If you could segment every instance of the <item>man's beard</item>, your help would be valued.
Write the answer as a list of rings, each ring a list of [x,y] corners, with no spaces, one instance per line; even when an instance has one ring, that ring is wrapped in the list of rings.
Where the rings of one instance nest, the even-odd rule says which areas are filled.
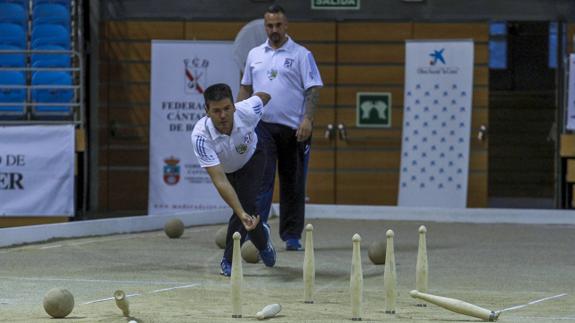
[[[274,43],[279,43],[281,39],[281,37],[279,33],[272,33],[270,36],[270,40]]]

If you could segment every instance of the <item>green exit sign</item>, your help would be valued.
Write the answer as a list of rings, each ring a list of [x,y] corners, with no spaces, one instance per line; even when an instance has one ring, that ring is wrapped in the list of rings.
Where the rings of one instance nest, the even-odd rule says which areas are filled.
[[[311,0],[312,4],[312,9],[333,9],[360,10],[360,0]]]

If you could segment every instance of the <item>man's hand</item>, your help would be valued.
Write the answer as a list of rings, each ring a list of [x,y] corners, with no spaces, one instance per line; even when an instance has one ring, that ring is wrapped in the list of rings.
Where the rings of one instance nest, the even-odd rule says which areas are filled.
[[[259,215],[255,216],[250,215],[246,213],[242,213],[240,216],[240,219],[242,222],[247,231],[252,231],[256,227],[260,220],[260,219]]]
[[[304,116],[304,117],[298,128],[296,132],[297,141],[300,142],[307,140],[311,135],[312,133],[312,122],[309,118]]]

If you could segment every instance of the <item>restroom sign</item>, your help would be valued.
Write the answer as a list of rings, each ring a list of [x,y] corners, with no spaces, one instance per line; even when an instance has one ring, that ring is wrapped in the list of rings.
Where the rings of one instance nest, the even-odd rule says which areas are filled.
[[[356,123],[357,127],[387,128],[391,126],[391,93],[376,92],[378,93],[370,92],[358,92],[356,98]]]

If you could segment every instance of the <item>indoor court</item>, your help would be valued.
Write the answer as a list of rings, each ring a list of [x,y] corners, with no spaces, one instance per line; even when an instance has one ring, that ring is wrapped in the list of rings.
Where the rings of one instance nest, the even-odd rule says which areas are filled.
[[[189,227],[180,239],[168,239],[163,231],[62,240],[0,249],[3,266],[0,273],[0,303],[3,320],[11,322],[55,322],[42,309],[42,296],[50,289],[57,286],[69,289],[75,297],[75,309],[65,320],[71,322],[126,322],[113,300],[100,301],[111,297],[118,288],[128,294],[141,294],[129,298],[131,315],[139,322],[224,322],[257,321],[254,314],[268,304],[279,303],[283,306],[280,314],[270,320],[274,322],[345,322],[351,320],[351,311],[349,287],[352,249],[351,237],[358,232],[362,238],[362,261],[364,281],[363,321],[417,322],[482,321],[475,318],[454,313],[433,305],[418,307],[408,293],[414,288],[419,226],[424,223],[428,227],[427,244],[429,264],[429,293],[460,299],[495,311],[541,299],[567,293],[567,295],[500,314],[499,322],[552,322],[575,321],[575,287],[575,262],[572,249],[575,233],[575,225],[450,223],[403,221],[313,219],[316,275],[314,304],[303,304],[302,264],[305,252],[284,252],[277,234],[277,218],[271,221],[278,258],[276,266],[270,269],[261,264],[243,264],[244,286],[242,293],[243,319],[231,319],[230,280],[218,274],[222,251],[214,244],[214,235],[221,225]],[[384,238],[383,231],[394,229],[398,295],[395,315],[384,314],[383,265],[373,265],[367,257],[367,250],[371,242]]]

